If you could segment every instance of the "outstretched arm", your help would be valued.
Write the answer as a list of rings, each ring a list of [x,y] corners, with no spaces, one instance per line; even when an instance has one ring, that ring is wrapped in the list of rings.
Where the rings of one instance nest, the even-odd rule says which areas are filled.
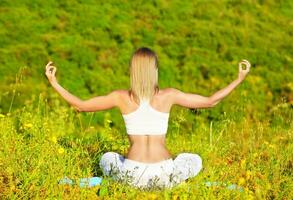
[[[59,84],[56,79],[55,75],[56,71],[56,67],[55,66],[51,66],[52,62],[50,61],[46,66],[46,75],[53,88],[72,106],[76,109],[81,112],[90,112],[104,110],[112,108],[116,106],[117,106],[117,102],[118,96],[119,95],[118,90],[115,90],[106,95],[102,96],[98,96],[85,101],[75,96],[70,93],[60,85]]]
[[[239,63],[239,73],[238,78],[231,83],[226,87],[218,91],[209,97],[202,96],[197,94],[187,93],[186,93],[174,88],[170,88],[172,103],[180,105],[185,107],[192,108],[206,108],[215,106],[217,104],[225,97],[243,81],[248,73],[250,68],[250,64],[248,61],[244,60],[243,61]],[[246,69],[244,71],[242,68],[242,64],[246,65]]]
[[[214,93],[213,95],[209,97],[209,99],[211,102],[212,106],[214,106],[219,103],[222,99],[232,92],[242,81],[241,79],[237,78],[237,79],[230,83],[229,85],[222,89]]]

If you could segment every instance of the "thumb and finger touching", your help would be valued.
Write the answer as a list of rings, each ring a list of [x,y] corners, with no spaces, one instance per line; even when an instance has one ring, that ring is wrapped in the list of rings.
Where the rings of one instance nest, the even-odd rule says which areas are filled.
[[[57,69],[56,68],[56,67],[53,66],[52,74],[54,77]]]
[[[55,76],[56,68],[55,66],[50,66],[47,71],[48,71],[48,74],[52,76]]]
[[[46,66],[46,70],[47,70],[49,66],[54,62],[51,61],[50,60]]]
[[[46,71],[45,73],[48,78],[50,81],[54,79],[55,79],[55,75],[57,68],[54,66],[50,64],[54,63],[51,61],[46,65]]]
[[[240,63],[239,61],[239,71],[241,71],[248,72],[251,66],[251,63],[250,65],[249,61],[243,59]],[[242,64],[246,66],[246,69],[242,69]]]

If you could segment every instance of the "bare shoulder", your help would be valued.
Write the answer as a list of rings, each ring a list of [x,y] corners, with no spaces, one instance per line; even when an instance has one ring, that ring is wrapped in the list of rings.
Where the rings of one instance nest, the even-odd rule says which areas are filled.
[[[174,91],[175,93],[177,89],[178,91],[178,89],[171,87],[167,87],[169,88],[164,88],[163,91],[165,94],[169,95],[174,93]]]
[[[171,87],[169,87],[162,90],[164,96],[166,96],[169,100],[171,97],[171,101],[174,97],[175,96],[181,92],[179,89]]]
[[[119,102],[127,102],[129,98],[129,90],[123,89],[117,89],[112,91],[115,93],[116,100],[117,98]]]
[[[117,93],[115,94],[121,97],[126,97],[124,96],[128,95],[128,90],[122,89],[117,89],[112,91],[115,93]]]
[[[115,89],[117,90],[113,90],[110,94],[115,98],[118,100],[124,99],[128,93],[128,90],[120,89]]]
[[[175,103],[174,98],[179,90],[175,88],[169,87],[168,88],[160,89],[160,95],[162,98],[164,103],[169,105],[171,107],[174,103],[174,101]]]
[[[114,101],[116,106],[120,109],[124,108],[126,104],[127,100],[127,98],[128,90],[122,89],[114,89],[116,90],[112,90],[109,94]]]
[[[117,90],[113,90],[112,92],[118,95],[122,95],[126,93],[127,93],[128,90],[122,89],[115,89]]]

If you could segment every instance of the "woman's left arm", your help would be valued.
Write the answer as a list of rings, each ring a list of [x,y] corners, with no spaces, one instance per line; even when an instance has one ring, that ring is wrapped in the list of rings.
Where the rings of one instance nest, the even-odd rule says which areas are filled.
[[[231,83],[229,85],[222,89],[218,91],[211,96],[210,97],[211,100],[213,105],[215,105],[218,103],[225,97],[230,93],[244,80],[248,73],[250,69],[251,64],[246,60],[243,60],[243,61],[239,63],[239,71],[238,78]],[[246,69],[242,69],[242,64],[246,65]]]
[[[71,94],[58,83],[55,76],[56,71],[56,67],[55,66],[51,66],[52,62],[50,61],[46,66],[46,75],[53,88],[72,106],[81,112],[90,112],[104,110],[112,108],[116,106],[117,106],[118,100],[119,91],[115,90],[106,95],[100,96],[95,97],[88,100],[82,100],[79,98]]]

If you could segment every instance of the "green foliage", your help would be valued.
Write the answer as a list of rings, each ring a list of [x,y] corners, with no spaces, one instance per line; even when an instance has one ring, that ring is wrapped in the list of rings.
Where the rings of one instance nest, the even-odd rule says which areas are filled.
[[[109,92],[116,88],[129,88],[128,65],[131,54],[137,47],[146,46],[154,49],[159,56],[160,68],[160,84],[162,88],[171,86],[181,88],[186,91],[210,95],[217,89],[223,87],[237,77],[238,68],[236,63],[244,58],[250,60],[253,66],[250,75],[260,77],[259,86],[249,96],[253,97],[251,102],[260,113],[262,104],[268,107],[281,102],[283,97],[288,102],[292,101],[292,88],[286,91],[286,85],[293,79],[292,70],[292,21],[292,14],[288,11],[293,7],[289,0],[279,3],[275,1],[184,1],[152,1],[144,2],[140,1],[120,4],[116,1],[111,1],[107,3],[88,1],[79,2],[75,1],[19,1],[15,2],[1,1],[0,24],[0,70],[1,96],[10,90],[6,86],[11,83],[10,78],[14,76],[20,68],[26,66],[30,72],[23,83],[28,86],[26,91],[17,98],[30,99],[32,93],[37,95],[42,91],[47,90],[47,81],[44,75],[44,67],[48,60],[53,60],[58,68],[57,76],[60,83],[70,91],[74,91],[76,95],[85,98]],[[268,101],[263,101],[258,94],[263,92],[269,93],[274,97]],[[9,108],[9,102],[5,100],[1,105],[2,112],[7,112]],[[239,94],[240,88],[236,93],[234,103]],[[255,87],[251,82],[246,88]],[[21,101],[15,105],[21,107]],[[33,83],[34,87],[29,86]]]

